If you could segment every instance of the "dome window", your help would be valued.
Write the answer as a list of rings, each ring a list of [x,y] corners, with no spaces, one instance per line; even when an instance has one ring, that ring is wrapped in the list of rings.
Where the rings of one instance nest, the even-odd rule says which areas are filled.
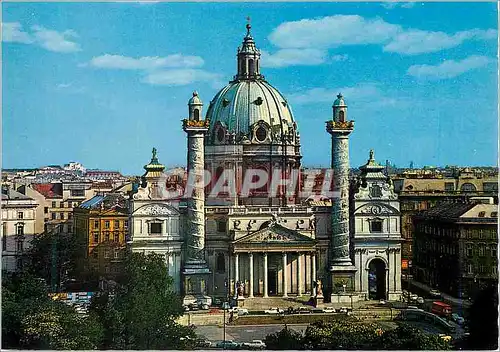
[[[229,105],[230,101],[228,99],[224,98],[222,102],[223,107],[227,107]]]
[[[285,101],[283,101],[281,102],[284,107],[288,106],[287,105],[287,102]]]
[[[263,101],[264,100],[260,97],[258,97],[254,102],[254,104],[259,106],[262,105]]]
[[[340,110],[342,111],[339,111],[339,121],[341,122],[345,122],[345,120],[344,111]]]
[[[263,142],[267,137],[267,131],[263,126],[259,126],[256,131],[255,134],[256,138],[259,142]]]
[[[223,129],[221,128],[220,127],[217,131],[217,138],[219,142],[223,142],[225,138],[225,133]]]

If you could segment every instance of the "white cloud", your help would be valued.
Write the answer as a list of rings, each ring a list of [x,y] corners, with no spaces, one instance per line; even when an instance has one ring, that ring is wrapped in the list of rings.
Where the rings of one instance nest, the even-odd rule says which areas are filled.
[[[448,60],[438,65],[433,66],[431,65],[414,65],[410,67],[407,72],[409,75],[421,78],[433,80],[454,78],[468,71],[483,67],[496,61],[494,59],[482,56],[471,56],[460,61]]]
[[[372,101],[374,98],[383,96],[376,84],[365,83],[351,87],[341,87],[333,89],[327,88],[315,88],[302,92],[288,94],[288,100],[296,104],[325,103],[333,103],[339,93],[343,94],[347,101],[351,100],[357,103],[364,101]]]
[[[35,39],[38,45],[50,51],[56,52],[67,53],[81,51],[81,48],[79,44],[71,40],[71,38],[76,38],[77,34],[72,30],[67,30],[63,32],[59,32],[54,30],[50,30],[45,28],[41,26],[32,26],[31,29],[35,32],[32,34]]]
[[[403,2],[387,1],[389,2],[384,2],[380,4],[380,5],[386,9],[390,10],[398,7],[408,9],[408,8],[412,8],[417,4],[414,2]]]
[[[165,85],[172,86],[185,85],[190,84],[196,82],[210,82],[215,81],[220,79],[220,75],[203,70],[199,69],[173,69],[175,70],[158,71],[149,73],[142,81],[149,84],[154,85]]]
[[[269,36],[269,41],[281,49],[306,49],[325,50],[346,45],[363,45],[372,44],[381,45],[384,51],[408,55],[434,52],[455,47],[467,40],[481,40],[496,39],[497,31],[493,29],[484,30],[478,29],[473,29],[452,34],[438,31],[428,31],[417,29],[406,29],[399,25],[386,22],[380,18],[369,19],[356,15],[336,15],[317,19],[303,19],[299,21],[287,22],[281,24],[273,30]],[[412,6],[413,3],[397,3],[403,6]],[[325,61],[316,59],[317,64]],[[386,3],[390,6],[395,3]]]
[[[23,31],[21,23],[16,22],[7,22],[2,24],[2,40],[6,42],[15,42],[29,44],[34,41],[28,33]]]
[[[393,38],[392,41],[383,47],[384,51],[410,55],[423,53],[436,52],[441,50],[455,47],[461,44],[466,40],[475,39],[490,39],[494,31],[496,36],[496,30],[490,30],[486,31],[477,29],[473,29],[473,30],[458,32],[452,35],[442,32],[434,32],[418,30],[411,30],[400,33]]]
[[[330,58],[331,60],[336,62],[345,61],[348,59],[348,55],[346,54],[341,54],[339,55],[334,55]]]
[[[91,59],[90,64],[92,66],[100,68],[113,69],[136,70],[151,70],[161,68],[185,68],[200,67],[204,64],[204,60],[200,57],[196,56],[186,56],[179,54],[175,54],[164,57],[145,57],[135,58],[118,55],[105,54]]]
[[[2,23],[2,40],[6,42],[14,42],[28,44],[35,44],[49,51],[65,53],[80,51],[81,49],[79,44],[70,39],[78,37],[76,33],[72,30],[67,30],[63,32],[59,32],[54,30],[50,30],[40,26],[31,26],[32,33],[24,32],[22,26],[19,22]]]
[[[281,48],[330,48],[342,45],[363,44],[376,44],[385,42],[401,30],[401,26],[388,23],[379,18],[371,19],[366,19],[357,15],[337,15],[318,19],[305,19],[298,21],[281,23],[269,36],[270,41],[275,45]]]
[[[262,52],[262,67],[282,67],[294,65],[316,65],[321,64],[325,62],[327,57],[327,53],[325,50],[315,49],[282,49],[273,54],[263,51]]]

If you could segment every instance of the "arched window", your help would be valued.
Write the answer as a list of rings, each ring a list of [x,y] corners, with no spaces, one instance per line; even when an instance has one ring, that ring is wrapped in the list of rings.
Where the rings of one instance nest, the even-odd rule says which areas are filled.
[[[195,121],[199,121],[200,118],[199,113],[199,109],[194,109],[194,119]]]
[[[468,192],[472,192],[476,191],[476,186],[471,183],[464,183],[461,187],[461,191]]]
[[[255,63],[253,59],[250,59],[249,62],[249,74],[251,75],[255,74]]]
[[[216,271],[219,273],[224,273],[225,271],[225,258],[224,253],[219,253],[217,254],[216,265]]]
[[[345,120],[344,111],[340,110],[342,111],[339,111],[339,116],[338,114],[339,118],[339,122],[345,122]]]

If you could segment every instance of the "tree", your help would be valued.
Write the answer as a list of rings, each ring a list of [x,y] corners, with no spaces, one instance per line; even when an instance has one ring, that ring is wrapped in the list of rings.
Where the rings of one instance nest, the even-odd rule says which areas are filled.
[[[300,333],[290,329],[285,325],[285,328],[278,332],[268,335],[265,339],[266,349],[271,350],[304,350],[303,336]]]
[[[465,341],[467,349],[480,350],[484,349],[489,350],[495,350],[498,346],[498,288],[496,285],[492,285],[479,292],[469,310],[469,329],[470,335]]]
[[[70,277],[83,277],[87,276],[85,264],[86,240],[72,234],[61,232],[60,233],[57,228],[50,232],[46,232],[35,236],[31,243],[31,247],[24,255],[25,270],[34,276],[42,278],[51,285],[51,289],[57,290],[66,275]]]
[[[376,349],[389,350],[447,350],[451,349],[451,345],[440,337],[439,336],[425,333],[416,328],[404,323],[399,323],[397,329],[386,331],[381,335],[377,342]]]
[[[16,349],[93,349],[99,346],[102,338],[102,327],[94,315],[83,316],[79,314],[72,308],[61,302],[55,301],[49,298],[45,283],[40,279],[25,273],[2,277],[2,348]]]
[[[93,300],[90,309],[97,313],[102,323],[106,328],[102,349],[192,349],[196,335],[192,329],[177,324],[175,320],[183,314],[182,302],[179,296],[173,290],[173,280],[168,275],[164,257],[155,253],[147,255],[136,253],[132,253],[125,259],[123,275],[118,278],[118,284],[114,292],[105,292]]]
[[[323,322],[319,322],[309,325],[305,333],[304,340],[307,349],[319,350],[342,349],[346,350],[361,349],[373,349],[382,331],[376,324],[368,323],[362,323],[349,319],[337,320],[327,323]]]

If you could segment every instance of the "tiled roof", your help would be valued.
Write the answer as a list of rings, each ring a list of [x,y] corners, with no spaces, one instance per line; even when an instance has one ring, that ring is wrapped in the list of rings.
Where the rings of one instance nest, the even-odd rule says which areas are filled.
[[[14,190],[10,189],[7,190],[5,190],[5,194],[3,190],[2,191],[2,200],[33,200],[33,199]]]
[[[58,198],[62,197],[62,184],[58,183],[42,183],[40,184],[33,184],[33,189],[45,196],[47,198]]]
[[[448,220],[457,220],[465,213],[476,206],[476,204],[464,203],[441,203],[430,209],[425,211],[417,215],[418,217],[431,218],[441,219]]]

